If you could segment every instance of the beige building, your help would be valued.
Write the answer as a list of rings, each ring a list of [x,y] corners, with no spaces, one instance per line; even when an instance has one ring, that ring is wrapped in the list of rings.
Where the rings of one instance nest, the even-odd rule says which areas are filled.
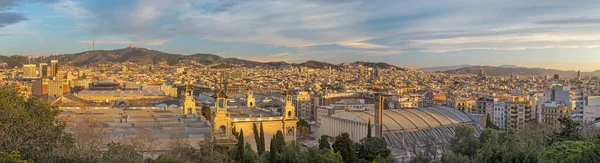
[[[244,131],[244,140],[251,144],[252,148],[256,148],[256,144],[253,132],[253,125],[256,124],[258,128],[262,122],[265,138],[265,147],[269,148],[271,138],[279,131],[283,132],[285,141],[292,141],[296,140],[296,124],[298,120],[295,113],[294,106],[292,102],[292,93],[288,91],[284,94],[285,106],[281,109],[281,113],[274,111],[267,111],[263,108],[249,107],[229,107],[227,103],[228,95],[221,89],[215,96],[215,105],[213,110],[216,111],[213,120],[213,139],[217,141],[218,144],[232,144],[237,141],[231,131],[233,127],[238,132]]]
[[[466,99],[457,99],[455,104],[455,108],[463,112],[468,113],[474,113],[476,112],[476,108],[474,106],[476,102],[474,101],[476,100]]]
[[[535,114],[532,110],[532,106],[531,102],[522,97],[513,97],[509,100],[505,104],[506,128],[509,129],[522,129],[527,123],[535,121],[533,117],[534,117],[533,114]]]
[[[545,103],[541,111],[541,117],[540,117],[542,122],[548,124],[558,127],[560,126],[560,121],[559,123],[558,118],[563,117],[571,117],[571,111],[570,107],[566,106],[565,104],[559,103],[552,101],[554,102],[549,102]]]
[[[38,76],[37,73],[37,66],[34,64],[24,64],[22,69],[23,73],[23,77],[26,78],[36,78]]]
[[[310,94],[306,91],[300,91],[296,97],[294,101],[294,104],[296,108],[297,114],[297,116],[301,119],[308,120],[312,120],[314,112],[313,106],[311,100]]]
[[[61,81],[53,80],[49,80],[48,83],[48,96],[55,97],[62,97],[64,92],[63,89],[63,83]]]

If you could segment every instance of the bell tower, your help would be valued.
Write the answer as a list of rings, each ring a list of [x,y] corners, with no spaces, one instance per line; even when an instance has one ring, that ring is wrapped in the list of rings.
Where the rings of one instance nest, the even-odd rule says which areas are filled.
[[[253,88],[249,88],[248,90],[247,97],[247,102],[246,106],[249,107],[254,107],[255,105],[255,99],[253,95]]]
[[[296,132],[297,127],[296,125],[298,121],[295,114],[295,108],[292,99],[293,94],[290,90],[284,92],[284,101],[285,105],[283,109],[282,108],[283,125],[284,137],[285,141],[289,141],[296,140]]]
[[[227,110],[227,99],[228,97],[222,88],[214,97],[215,99],[215,105],[216,111],[213,123],[214,123],[213,128],[214,136],[215,140],[229,140],[233,138],[231,131],[232,126],[231,119],[230,115]]]
[[[188,84],[189,85],[186,85],[185,95],[185,99],[183,107],[183,110],[185,115],[190,114],[196,114],[196,105],[195,100],[193,94],[194,87],[192,85]]]
[[[286,119],[296,119],[295,114],[295,108],[292,99],[293,93],[290,91],[285,91],[284,96],[285,105],[283,109],[282,110],[282,114],[285,120]]]

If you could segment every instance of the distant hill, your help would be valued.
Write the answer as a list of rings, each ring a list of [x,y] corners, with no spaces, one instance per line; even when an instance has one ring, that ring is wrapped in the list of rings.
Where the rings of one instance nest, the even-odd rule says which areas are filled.
[[[576,71],[567,71],[551,69],[537,68],[510,67],[504,66],[505,67],[485,66],[472,66],[468,67],[465,67],[454,70],[441,71],[444,73],[457,74],[478,74],[481,68],[483,68],[486,74],[492,76],[509,76],[513,74],[521,76],[540,76],[553,75],[557,74],[563,77],[575,77],[577,73]],[[590,72],[582,72],[582,76],[600,76],[600,70]]]
[[[212,54],[207,54],[199,53],[190,55],[172,54],[150,49],[140,48],[127,48],[111,50],[98,50],[88,51],[72,54],[29,57],[25,56],[0,56],[0,64],[4,62],[9,67],[20,67],[24,64],[28,63],[30,58],[31,63],[48,62],[53,59],[58,59],[60,63],[77,66],[91,65],[110,62],[114,63],[131,62],[139,64],[156,64],[164,62],[170,65],[177,65],[180,61],[191,60],[206,65],[212,65],[216,68],[225,68],[237,66],[250,67],[258,67],[283,68],[293,66],[299,67],[322,68],[329,68],[338,69],[342,67],[342,64],[334,64],[311,60],[301,63],[296,63],[292,64],[284,62],[260,62],[234,58],[224,58],[220,56]],[[394,67],[400,70],[405,70],[396,66],[381,62],[368,62],[358,61],[350,64],[378,68],[389,68]]]
[[[451,66],[443,66],[429,67],[419,68],[418,70],[429,72],[444,71],[453,70],[461,68],[469,67],[473,65],[453,65]]]

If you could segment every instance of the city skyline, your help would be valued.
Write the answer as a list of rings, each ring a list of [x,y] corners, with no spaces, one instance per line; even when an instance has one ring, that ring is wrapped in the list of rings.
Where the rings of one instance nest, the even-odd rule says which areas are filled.
[[[116,49],[132,45],[178,54],[213,53],[221,56],[260,61],[282,61],[294,63],[313,60],[335,63],[358,61],[384,62],[403,67],[414,68],[468,64],[473,65],[511,65],[569,70],[593,71],[600,68],[598,27],[600,18],[597,11],[600,4],[594,1],[581,1],[575,2],[553,1],[431,2],[381,1],[376,2],[350,1],[252,1],[248,2],[230,1],[206,2],[182,0],[177,3],[160,1],[97,1],[45,0],[29,1],[8,0],[0,3],[0,47],[0,55],[25,54],[29,55],[68,54],[91,50],[93,41],[96,49]]]

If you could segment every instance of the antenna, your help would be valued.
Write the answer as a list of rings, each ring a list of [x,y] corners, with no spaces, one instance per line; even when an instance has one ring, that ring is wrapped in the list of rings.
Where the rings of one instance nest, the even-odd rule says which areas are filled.
[[[92,50],[96,49],[95,48],[95,39],[93,39],[92,44]]]

